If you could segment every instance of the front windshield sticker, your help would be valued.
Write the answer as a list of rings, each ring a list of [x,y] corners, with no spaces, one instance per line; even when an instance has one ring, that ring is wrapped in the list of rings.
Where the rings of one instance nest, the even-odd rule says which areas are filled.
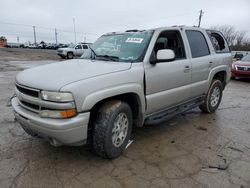
[[[125,41],[128,43],[142,43],[143,39],[144,38],[129,38]]]

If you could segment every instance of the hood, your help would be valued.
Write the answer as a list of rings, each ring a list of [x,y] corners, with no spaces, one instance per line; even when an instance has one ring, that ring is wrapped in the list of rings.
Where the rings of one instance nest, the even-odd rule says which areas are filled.
[[[248,66],[250,66],[250,61],[237,61],[233,64],[237,65]]]
[[[103,75],[116,72],[125,70],[130,69],[132,63],[127,63],[104,61],[95,61],[83,59],[77,59],[66,61],[61,62],[53,63],[46,65],[40,66],[22,71],[16,77],[16,82],[22,85],[33,88],[45,90],[58,91],[60,90],[60,88],[68,84],[78,81]]]

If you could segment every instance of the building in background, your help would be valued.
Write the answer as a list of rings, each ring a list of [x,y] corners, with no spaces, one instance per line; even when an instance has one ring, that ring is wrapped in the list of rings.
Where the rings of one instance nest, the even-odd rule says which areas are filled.
[[[1,36],[0,39],[0,48],[5,47],[7,44],[7,39],[3,36]]]

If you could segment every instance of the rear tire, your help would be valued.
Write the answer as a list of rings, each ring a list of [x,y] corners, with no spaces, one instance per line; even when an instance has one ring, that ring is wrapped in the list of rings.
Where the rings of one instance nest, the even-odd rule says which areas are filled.
[[[223,90],[223,86],[221,81],[219,80],[213,80],[208,91],[206,96],[204,100],[204,102],[200,107],[201,110],[206,113],[214,113],[217,109],[221,101]]]
[[[111,159],[120,156],[125,149],[131,135],[132,127],[132,112],[130,106],[126,103],[118,100],[114,100],[106,103],[99,109],[94,123],[93,134],[93,146],[94,150],[98,155],[102,157]]]

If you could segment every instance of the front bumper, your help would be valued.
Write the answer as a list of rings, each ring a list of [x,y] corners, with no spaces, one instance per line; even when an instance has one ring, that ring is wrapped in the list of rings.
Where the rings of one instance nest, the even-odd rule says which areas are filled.
[[[239,77],[250,78],[250,71],[243,71],[235,70],[233,69],[231,73],[231,76],[234,77]]]
[[[88,112],[84,113],[80,113],[76,116],[72,118],[66,119],[58,119],[42,118],[37,114],[33,112],[27,110],[20,106],[16,97],[11,100],[11,104],[13,108],[14,114],[16,119],[24,129],[36,134],[41,137],[50,141],[51,144],[56,146],[61,145],[82,145],[86,143],[87,139],[88,126],[90,113]]]

